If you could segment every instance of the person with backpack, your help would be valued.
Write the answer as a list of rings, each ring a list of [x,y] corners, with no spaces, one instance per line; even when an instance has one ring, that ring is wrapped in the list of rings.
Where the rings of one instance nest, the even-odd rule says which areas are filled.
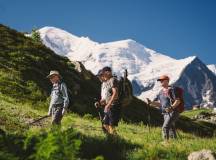
[[[177,138],[175,126],[175,124],[179,117],[179,115],[183,110],[184,101],[183,100],[183,92],[181,88],[180,87],[170,86],[169,87],[169,82],[170,78],[166,75],[164,75],[157,79],[161,84],[162,88],[156,98],[152,101],[151,102],[148,98],[147,100],[149,105],[150,104],[152,106],[161,107],[162,112],[164,119],[163,125],[162,128],[162,135],[164,140],[168,140],[171,138]]]
[[[118,125],[118,123],[120,119],[121,108],[119,100],[118,87],[118,80],[112,75],[112,71],[110,67],[104,67],[102,70],[103,78],[103,82],[101,88],[101,98],[100,102],[103,103],[104,107],[104,115],[103,122],[104,126],[109,134],[116,134],[116,129],[115,129]]]
[[[62,78],[58,71],[52,70],[54,71],[50,71],[50,74],[46,77],[49,78],[53,86],[51,92],[51,98],[48,112],[48,116],[52,116],[52,124],[55,125],[60,125],[64,114],[65,114],[69,104],[69,99],[68,95],[67,88],[66,84],[62,81]]]

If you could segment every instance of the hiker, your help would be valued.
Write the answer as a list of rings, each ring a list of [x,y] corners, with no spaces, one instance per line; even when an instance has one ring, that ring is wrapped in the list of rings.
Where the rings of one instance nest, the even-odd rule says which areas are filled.
[[[115,126],[116,128],[120,119],[120,104],[118,94],[118,81],[117,79],[113,77],[111,68],[109,67],[104,67],[101,72],[101,77],[103,82],[101,88],[101,97],[100,104],[103,105],[104,105],[104,116],[103,121],[104,127],[110,135],[111,134],[116,134]]]
[[[162,88],[156,98],[152,101],[151,101],[148,99],[147,99],[149,104],[152,106],[161,107],[164,120],[162,128],[162,132],[163,138],[164,140],[168,140],[171,138],[177,138],[175,126],[175,124],[179,117],[179,112],[177,107],[179,106],[181,102],[181,98],[179,94],[176,91],[175,87],[169,86],[169,82],[170,78],[166,75],[164,75],[157,79],[161,84]],[[173,94],[172,97],[175,97],[172,103],[171,99],[170,94],[171,93]]]
[[[69,104],[69,99],[66,85],[63,81],[62,83],[62,78],[58,71],[52,70],[54,71],[50,71],[50,74],[46,77],[50,79],[50,80],[53,85],[53,87],[51,91],[51,99],[49,107],[48,116],[52,116],[52,124],[55,125],[60,125],[64,114],[65,114]]]
[[[108,132],[108,131],[104,126],[104,120],[103,122],[104,116],[104,111],[103,107],[105,106],[105,100],[101,98],[101,99],[96,98],[94,99],[95,103],[96,104],[94,104],[99,115],[99,117],[101,121],[102,125],[102,129],[105,134],[109,133]],[[101,83],[101,88],[103,88],[103,87],[105,80],[104,78],[102,69],[100,70],[99,70],[96,76],[98,77]],[[101,97],[105,97],[102,95],[102,92],[101,93]],[[102,89],[100,90],[102,91]]]

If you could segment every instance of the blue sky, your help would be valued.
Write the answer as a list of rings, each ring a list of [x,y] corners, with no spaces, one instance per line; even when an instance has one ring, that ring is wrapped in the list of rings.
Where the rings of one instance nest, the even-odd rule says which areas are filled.
[[[0,23],[7,25],[20,31],[30,31],[34,27],[40,28],[46,26],[53,26],[62,28],[78,36],[87,36],[91,39],[98,42],[106,42],[125,39],[133,39],[149,48],[178,59],[193,55],[198,56],[205,64],[216,64],[216,0],[0,0]]]

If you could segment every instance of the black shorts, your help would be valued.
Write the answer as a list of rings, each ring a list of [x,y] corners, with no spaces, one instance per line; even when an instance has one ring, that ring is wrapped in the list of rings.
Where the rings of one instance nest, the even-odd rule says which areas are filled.
[[[109,111],[110,112],[105,113],[104,115],[103,124],[108,125],[114,126],[118,126],[118,123],[120,119],[121,110],[120,108],[120,104],[114,104]]]

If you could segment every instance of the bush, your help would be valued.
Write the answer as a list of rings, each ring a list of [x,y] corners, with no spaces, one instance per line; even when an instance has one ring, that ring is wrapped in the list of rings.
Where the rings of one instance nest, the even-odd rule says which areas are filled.
[[[32,157],[37,160],[42,160],[40,159],[47,160],[72,160],[76,159],[80,148],[81,142],[78,138],[78,134],[71,128],[64,131],[60,131],[60,129],[56,127],[57,128],[54,127],[50,132],[41,134],[39,135],[29,134],[27,138],[26,139],[25,148],[26,150],[30,149],[34,152],[35,152]]]

